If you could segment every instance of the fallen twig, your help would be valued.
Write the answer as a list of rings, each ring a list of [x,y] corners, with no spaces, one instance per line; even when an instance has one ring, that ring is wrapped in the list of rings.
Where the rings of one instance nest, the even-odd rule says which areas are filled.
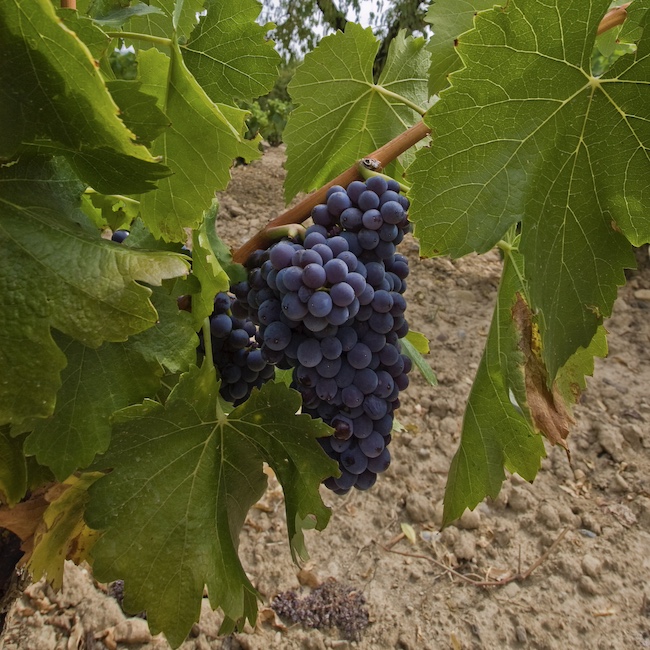
[[[475,586],[484,587],[496,587],[503,586],[515,581],[525,581],[556,549],[569,530],[568,526],[560,534],[546,552],[533,562],[527,570],[522,573],[520,569],[515,573],[500,580],[476,580],[465,575],[448,566],[436,559],[422,554],[411,553],[395,550],[392,547],[405,536],[400,534],[394,538],[386,545],[381,545],[381,548],[388,552],[412,558],[421,559],[428,561],[463,581]]]

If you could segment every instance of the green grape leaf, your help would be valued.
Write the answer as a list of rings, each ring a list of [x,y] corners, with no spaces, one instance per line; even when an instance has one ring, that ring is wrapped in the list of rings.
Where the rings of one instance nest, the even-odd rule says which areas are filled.
[[[105,55],[112,40],[99,28],[94,23],[91,19],[84,16],[80,16],[75,10],[64,8],[59,8],[57,12],[58,17],[63,21],[66,27],[76,33],[76,34],[88,48],[94,59],[99,60]]]
[[[192,294],[192,316],[195,326],[198,330],[202,325],[204,320],[214,311],[214,299],[217,293],[223,291],[228,291],[230,284],[228,276],[219,263],[212,249],[209,237],[206,230],[207,225],[204,220],[199,229],[193,231],[192,264],[192,273],[200,281],[200,290]]]
[[[145,192],[155,188],[154,182],[170,173],[145,148],[134,143],[132,134],[118,118],[116,106],[108,92],[91,54],[83,42],[58,19],[50,0],[35,0],[26,3],[15,0],[0,3],[0,44],[4,53],[0,60],[0,123],[13,127],[0,129],[0,158],[10,159],[26,150],[65,155],[80,177],[102,193],[134,193]]]
[[[486,345],[470,394],[463,421],[460,445],[451,463],[444,498],[443,525],[447,525],[462,515],[466,508],[472,509],[487,496],[496,497],[505,478],[504,466],[529,481],[533,480],[545,455],[542,437],[535,432],[526,404],[524,371],[525,359],[520,347],[521,337],[513,321],[512,310],[517,298],[523,291],[517,267],[522,265],[520,256],[515,251],[506,259],[495,309]]]
[[[157,7],[140,2],[134,5],[125,7],[115,8],[101,15],[95,15],[93,20],[104,27],[114,28],[119,27],[128,21],[136,17],[146,16],[152,14],[165,15],[163,11]]]
[[[139,214],[139,202],[126,196],[108,195],[101,194],[93,191],[89,193],[85,193],[82,198],[82,208],[85,214],[91,218],[98,228],[102,229],[108,227],[113,231],[124,228],[128,229]]]
[[[219,211],[219,203],[217,199],[213,199],[212,204],[205,214],[205,230],[212,250],[223,270],[227,273],[230,280],[230,284],[233,285],[247,280],[247,272],[244,266],[233,261],[232,254],[230,250],[217,234],[217,219]]]
[[[175,5],[175,0],[150,0],[149,5],[158,9],[160,13],[152,13],[140,16],[136,16],[131,19],[125,27],[131,32],[148,34],[157,37],[168,38],[174,29],[173,24],[173,16]],[[153,43],[142,40],[137,41],[133,41],[138,50],[145,50],[153,47],[163,52],[169,51],[166,47]],[[126,42],[131,42],[128,38]]]
[[[0,301],[0,368],[12,368],[11,375],[4,373],[0,383],[0,422],[18,422],[27,417],[48,417],[53,411],[56,392],[60,385],[59,373],[66,364],[65,357],[52,338],[50,328],[55,328],[91,347],[98,347],[103,341],[121,341],[155,324],[158,316],[149,299],[152,291],[140,283],[159,286],[162,280],[187,274],[187,262],[180,256],[165,252],[138,252],[102,239],[77,208],[79,197],[83,188],[62,164],[26,157],[15,164],[0,168]]]
[[[162,371],[158,363],[148,362],[136,351],[129,348],[127,344],[107,343],[96,349],[89,348],[57,332],[54,337],[55,342],[66,356],[67,365],[61,374],[61,387],[57,395],[56,406],[52,417],[37,420],[25,443],[25,454],[35,455],[39,463],[48,467],[52,470],[57,480],[62,481],[77,469],[88,467],[96,455],[106,451],[110,440],[110,416],[116,411],[154,395],[159,388]]]
[[[120,117],[126,125],[136,136],[136,142],[149,147],[153,141],[170,126],[170,121],[157,106],[156,98],[140,91],[141,83],[137,81],[119,80],[112,80],[106,84],[113,98],[120,110]]]
[[[429,70],[429,91],[431,95],[437,94],[449,85],[448,75],[452,72],[461,68],[463,64],[456,51],[456,40],[459,35],[472,28],[475,14],[479,11],[489,9],[498,3],[493,0],[436,0],[429,7],[425,21],[431,24],[434,34],[429,40],[426,47],[431,54],[431,64]]]
[[[193,323],[192,315],[186,311],[179,309],[177,300],[183,290],[185,282],[176,282],[171,292],[166,286],[168,282],[164,283],[162,287],[154,287],[151,300],[158,313],[159,319],[154,326],[140,333],[130,337],[125,346],[138,352],[149,362],[156,362],[165,367],[172,373],[187,371],[191,365],[196,363],[196,351],[199,341]]]
[[[198,21],[197,15],[203,10],[206,0],[175,0],[175,4],[172,19],[174,28],[178,35],[186,39]]]
[[[275,83],[280,56],[273,47],[273,42],[266,39],[269,27],[255,23],[262,5],[256,0],[210,0],[207,6],[207,15],[203,16],[188,41],[181,49],[187,67],[212,100],[218,102],[232,104],[238,99],[250,101],[269,92]]]
[[[428,353],[428,342],[423,335],[413,332],[409,332],[407,336],[401,340],[401,344],[403,353],[408,356],[427,382],[432,386],[438,386],[437,377],[427,362],[422,355]],[[422,346],[422,341],[419,337],[421,337],[426,345]],[[412,336],[412,334],[419,334],[417,338]],[[426,349],[426,352],[421,352],[422,348]],[[418,344],[413,343],[414,338]]]
[[[234,159],[240,157],[248,161],[259,158],[258,141],[244,140],[246,112],[223,104],[213,104],[184,65],[178,46],[173,45],[170,59],[153,48],[139,55],[140,78],[143,82],[142,91],[157,97],[160,106],[173,124],[154,143],[153,152],[165,156],[165,161],[174,172],[172,176],[161,181],[157,192],[143,195],[141,203],[141,217],[154,236],[170,241],[184,241],[186,237],[185,228],[196,228],[203,220],[203,211],[209,207],[215,191],[224,190],[230,179],[230,168]]]
[[[299,394],[281,384],[268,382],[242,405],[227,413],[228,405],[220,398],[214,368],[206,364],[183,375],[164,405],[149,401],[121,412],[114,427],[111,447],[98,464],[113,471],[93,486],[85,519],[92,528],[104,531],[93,552],[95,577],[104,581],[125,578],[124,607],[131,612],[145,609],[152,633],[163,631],[174,648],[182,643],[199,615],[205,585],[213,608],[221,607],[230,621],[255,620],[257,594],[246,575],[237,554],[238,538],[248,510],[261,496],[267,484],[262,462],[267,462],[275,472],[285,491],[289,535],[294,552],[302,551],[302,532],[298,526],[308,524],[322,530],[331,514],[321,501],[318,488],[322,479],[337,472],[336,464],[327,458],[314,437],[328,434],[332,429],[306,415],[296,415],[301,403]]]
[[[490,250],[513,224],[521,222],[521,247],[532,310],[538,314],[543,360],[552,379],[577,348],[588,346],[603,318],[610,314],[617,287],[625,282],[623,269],[635,264],[626,236],[635,246],[650,239],[650,215],[645,207],[650,165],[648,154],[650,111],[650,88],[648,84],[650,31],[645,30],[636,56],[623,56],[600,79],[592,76],[589,68],[597,27],[609,4],[606,0],[555,0],[547,4],[527,0],[512,0],[502,9],[478,13],[475,20],[476,29],[463,35],[457,49],[466,67],[451,76],[452,85],[425,117],[434,134],[430,148],[420,150],[408,174],[413,183],[411,216],[423,255],[449,254],[455,256]]]
[[[430,354],[430,343],[424,334],[413,330],[409,330],[405,337],[416,351],[422,355]]]
[[[20,437],[12,437],[9,433],[9,426],[0,427],[0,498],[10,506],[14,506],[24,497],[28,487],[27,465],[23,447],[24,438]]]
[[[290,116],[283,136],[287,146],[285,197],[288,203],[298,192],[316,189],[421,119],[418,112],[382,92],[393,92],[426,109],[428,99],[426,71],[430,60],[422,39],[404,38],[402,33],[392,42],[386,65],[376,86],[373,81],[373,64],[380,45],[370,30],[349,22],[344,33],[339,32],[322,39],[317,48],[306,56],[288,87],[293,101],[297,106]]]

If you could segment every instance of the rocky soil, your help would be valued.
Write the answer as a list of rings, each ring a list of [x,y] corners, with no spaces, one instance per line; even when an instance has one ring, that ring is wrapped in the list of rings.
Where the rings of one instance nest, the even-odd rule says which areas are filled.
[[[311,560],[304,568],[292,564],[287,542],[281,491],[276,482],[248,517],[240,543],[244,565],[265,600],[257,627],[227,638],[218,638],[219,613],[212,613],[204,600],[203,616],[182,649],[319,650],[324,648],[403,649],[597,648],[618,650],[650,647],[650,290],[650,267],[645,260],[619,294],[613,317],[606,324],[611,336],[609,358],[597,361],[595,374],[575,411],[576,427],[569,440],[571,458],[561,449],[552,447],[533,486],[512,475],[496,500],[484,503],[443,531],[439,530],[446,473],[458,442],[464,406],[484,345],[500,273],[500,262],[496,253],[453,261],[442,259],[418,261],[417,243],[408,237],[403,248],[413,264],[408,293],[410,323],[431,340],[430,363],[438,375],[439,386],[431,389],[415,372],[397,415],[405,430],[393,437],[393,465],[372,490],[340,498],[323,489],[323,496],[334,512],[327,531],[307,534]],[[31,585],[13,608],[0,647],[9,650],[117,649],[162,650],[169,647],[161,636],[152,638],[142,618],[126,619],[116,601],[83,568],[67,567],[64,589],[56,595],[44,584]],[[282,210],[283,150],[271,149],[260,162],[235,169],[232,186],[222,198],[222,235],[235,247]],[[311,629],[279,619],[268,606],[277,594],[291,588],[305,594],[332,579],[365,598],[370,623],[356,640],[349,640],[338,628]],[[489,587],[478,584],[519,575],[505,586]],[[402,534],[402,524],[412,527],[413,542]],[[527,569],[541,557],[540,565],[526,578]],[[362,599],[350,600],[358,613]]]

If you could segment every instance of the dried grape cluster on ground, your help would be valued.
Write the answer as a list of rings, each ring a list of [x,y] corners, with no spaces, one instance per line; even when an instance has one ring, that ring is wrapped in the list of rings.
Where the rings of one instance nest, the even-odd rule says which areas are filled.
[[[555,650],[569,647],[615,650],[650,648],[650,266],[629,273],[629,284],[621,290],[607,328],[610,333],[608,359],[596,363],[596,375],[575,411],[576,427],[569,439],[571,462],[562,449],[551,449],[534,486],[510,477],[497,500],[488,501],[440,533],[441,504],[448,465],[457,445],[463,410],[487,332],[501,267],[498,255],[418,261],[417,244],[408,237],[402,246],[411,264],[408,321],[431,340],[431,362],[441,385],[430,389],[414,371],[397,418],[406,430],[393,436],[393,464],[370,491],[339,497],[323,488],[323,497],[334,510],[327,530],[306,535],[311,561],[301,572],[290,560],[281,491],[272,479],[270,490],[249,514],[240,542],[243,564],[268,605],[276,595],[309,582],[314,588],[332,578],[357,590],[365,599],[370,621],[359,641],[349,641],[335,628],[319,630],[292,625],[287,628],[271,616],[262,616],[258,627],[224,639],[217,636],[220,620],[204,598],[202,616],[182,650],[320,650],[332,648],[437,650],[441,648],[486,649],[523,648]],[[34,589],[16,604],[9,617],[2,650],[52,650],[70,647],[104,649],[112,641],[119,650],[167,650],[164,639],[143,636],[145,621],[125,620],[116,602],[95,586],[87,573],[70,565],[62,594]],[[221,233],[236,247],[282,210],[283,150],[271,149],[260,162],[235,169],[231,190],[221,197]],[[569,527],[560,545],[527,580],[489,589],[466,584],[426,560],[389,553],[384,548],[400,534],[402,522],[413,527],[417,544],[401,539],[392,550],[434,558],[461,572],[495,580],[528,567]]]

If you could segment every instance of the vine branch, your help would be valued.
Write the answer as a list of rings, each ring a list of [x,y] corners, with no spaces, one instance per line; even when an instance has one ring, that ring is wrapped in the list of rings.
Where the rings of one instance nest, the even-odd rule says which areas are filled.
[[[76,0],[61,0],[60,5],[62,9],[71,9],[76,10]]]
[[[325,202],[327,190],[334,185],[341,185],[345,187],[355,180],[363,180],[357,162],[324,186],[310,194],[297,204],[272,220],[261,230],[234,252],[233,257],[235,262],[243,263],[256,250],[266,246],[268,238],[267,234],[269,230],[276,227],[294,223],[301,223],[309,217],[313,208],[317,205]],[[427,136],[430,132],[430,128],[423,122],[419,122],[383,146],[371,153],[368,157],[377,160],[382,168]]]

